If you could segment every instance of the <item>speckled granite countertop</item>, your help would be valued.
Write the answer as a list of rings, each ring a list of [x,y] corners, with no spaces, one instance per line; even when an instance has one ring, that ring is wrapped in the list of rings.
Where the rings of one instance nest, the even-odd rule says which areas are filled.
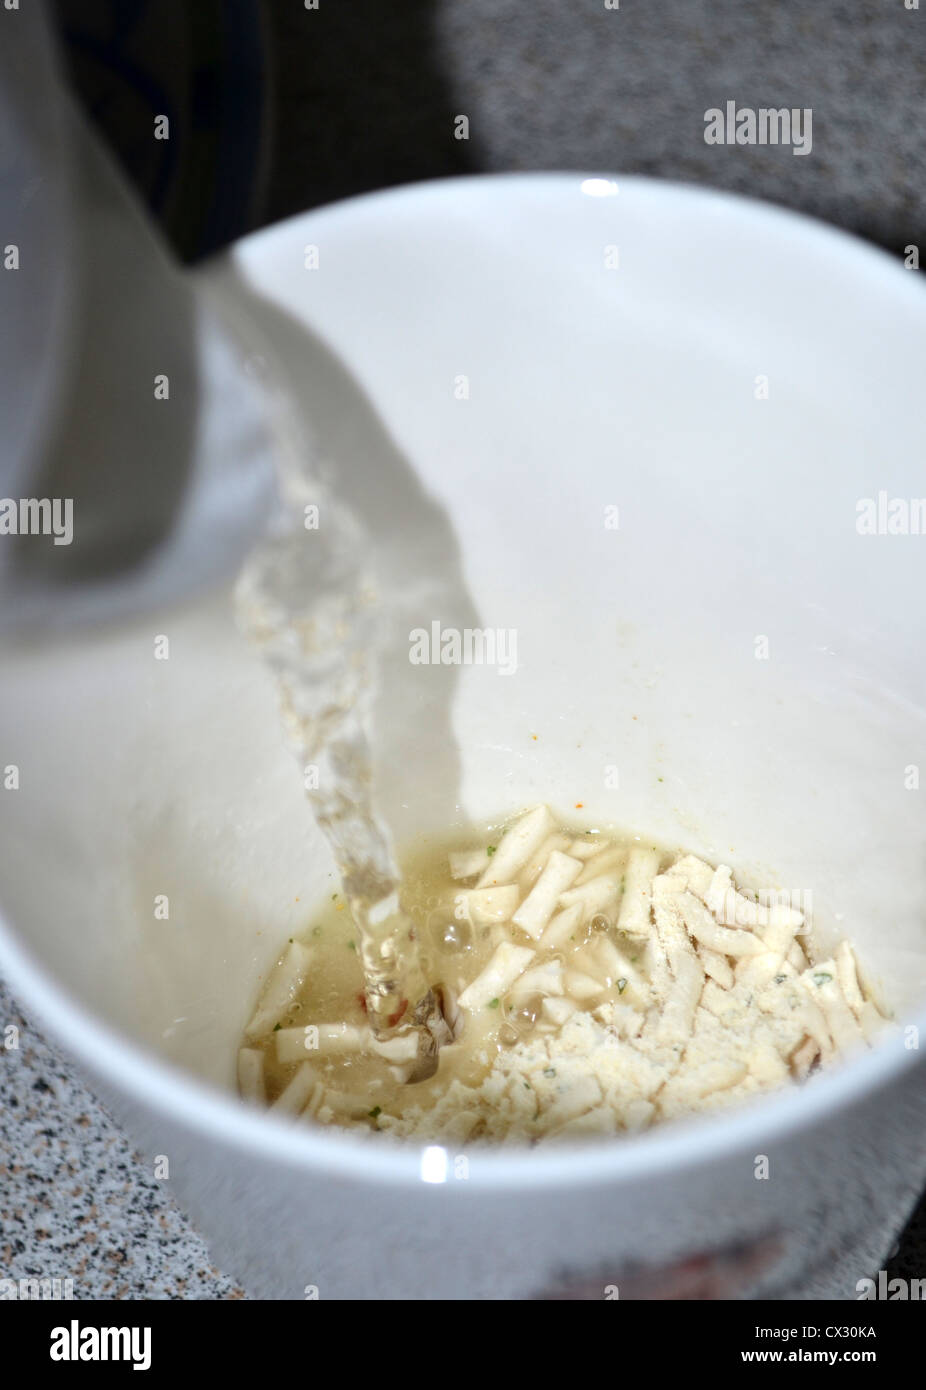
[[[766,6],[747,12],[737,0],[668,0],[656,7],[626,2],[604,14],[603,0],[537,0],[526,8],[520,0],[410,0],[385,24],[376,6],[325,6],[308,17],[304,7],[267,0],[268,35],[277,52],[276,127],[265,219],[272,220],[335,197],[409,179],[509,168],[606,168],[709,183],[801,208],[898,250],[926,234],[926,145],[917,119],[926,91],[926,9],[862,7],[840,0],[798,7]],[[0,985],[0,1026],[19,1029],[18,1048],[0,1048],[0,1260],[7,1278],[72,1278],[77,1298],[241,1298],[241,1290],[212,1265],[204,1243],[63,1054],[44,1040]],[[731,98],[746,105],[814,106],[813,159],[795,159],[789,150],[717,149],[704,145],[702,112]],[[896,1257],[898,1274],[923,1275],[925,1222],[923,1205]],[[473,137],[465,144],[447,139],[448,119],[457,111],[469,115]]]
[[[113,1119],[86,1086],[74,1066],[30,1024],[4,986],[0,984],[0,1030],[7,1045],[0,1047],[0,1264],[5,1279],[71,1280],[74,1299],[232,1299],[244,1297],[239,1287],[212,1266],[207,1247],[175,1205],[165,1182],[156,1179]]]

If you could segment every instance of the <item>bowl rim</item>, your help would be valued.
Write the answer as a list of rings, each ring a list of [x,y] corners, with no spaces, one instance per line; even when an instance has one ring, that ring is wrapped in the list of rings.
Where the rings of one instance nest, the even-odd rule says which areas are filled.
[[[97,1016],[38,961],[0,909],[0,966],[23,1007],[36,1013],[51,1036],[105,1085],[114,1085],[126,1099],[211,1140],[290,1169],[325,1173],[384,1187],[418,1188],[423,1181],[422,1152],[441,1145],[353,1135],[275,1117],[177,1067]],[[636,1135],[500,1151],[476,1146],[465,1149],[469,1161],[468,1181],[440,1184],[453,1192],[535,1191],[604,1183],[611,1185],[665,1176],[741,1152],[757,1152],[818,1125],[914,1069],[920,1061],[917,1048],[905,1048],[895,1035],[807,1084],[772,1093],[726,1111],[665,1123]],[[314,209],[249,235],[206,264],[212,286],[243,248],[245,254],[272,252],[275,237],[378,204],[415,201],[439,209],[445,199],[493,189],[503,194],[530,183],[574,196],[590,179],[629,184],[653,200],[682,199],[726,209],[740,224],[758,219],[791,228],[790,247],[825,241],[832,275],[866,276],[871,289],[899,290],[904,269],[889,253],[850,232],[774,204],[722,190],[610,171],[587,170],[485,174],[439,179],[365,193]],[[926,1033],[926,1005],[908,1020]]]

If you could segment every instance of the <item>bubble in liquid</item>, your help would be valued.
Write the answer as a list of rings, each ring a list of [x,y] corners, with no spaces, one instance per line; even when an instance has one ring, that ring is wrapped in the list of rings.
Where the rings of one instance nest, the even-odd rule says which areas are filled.
[[[430,914],[428,921],[428,929],[430,937],[440,950],[451,952],[461,952],[469,949],[472,945],[473,937],[471,924],[464,920],[457,920],[444,909],[437,909]]]
[[[599,913],[592,917],[590,924],[592,931],[608,931],[612,924],[610,919],[604,913]]]
[[[542,996],[534,995],[527,998],[523,998],[513,1000],[505,999],[502,1004],[505,1022],[504,1027],[514,1031],[516,1038],[519,1038],[532,1029],[540,1014],[542,1006]]]

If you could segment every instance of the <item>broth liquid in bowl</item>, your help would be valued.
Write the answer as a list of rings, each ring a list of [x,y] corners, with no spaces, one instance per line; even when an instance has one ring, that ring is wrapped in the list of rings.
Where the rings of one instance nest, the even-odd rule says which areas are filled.
[[[735,888],[730,870],[626,836],[558,824],[547,807],[538,806],[470,848],[424,847],[406,857],[401,902],[425,977],[440,983],[455,1037],[441,1048],[437,1073],[413,1086],[406,1084],[415,1041],[407,1036],[378,1037],[369,1024],[355,925],[336,894],[300,939],[289,943],[262,995],[239,1054],[239,1081],[245,1097],[315,1121],[420,1140],[521,1142],[635,1130],[676,1115],[728,1105],[793,1081],[870,1040],[884,1024],[847,941],[825,960],[817,960],[801,911],[771,893],[749,898]]]

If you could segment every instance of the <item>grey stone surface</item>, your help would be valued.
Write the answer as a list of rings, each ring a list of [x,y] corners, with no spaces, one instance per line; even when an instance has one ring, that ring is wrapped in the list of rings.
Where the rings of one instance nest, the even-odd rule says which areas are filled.
[[[376,0],[358,0],[314,12],[273,0],[268,7],[278,42],[278,79],[269,218],[387,183],[474,171],[597,169],[703,183],[779,203],[825,219],[896,250],[926,237],[926,148],[920,115],[926,95],[926,1],[915,11],[899,0],[869,6],[844,0],[746,4],[739,0],[621,0],[619,10],[606,9],[603,0],[408,0],[386,21]],[[804,157],[783,146],[708,146],[704,140],[704,112],[729,100],[745,107],[812,108],[814,148]],[[461,113],[471,121],[469,141],[453,139],[453,117]]]
[[[154,1165],[140,1156],[61,1051],[50,1045],[20,1011],[4,985],[0,984],[0,1037],[16,1041],[16,1047],[0,1045],[0,1267],[4,1280],[60,1280],[60,1294],[69,1292],[63,1281],[71,1280],[74,1299],[232,1299],[244,1296],[236,1285],[212,1266],[207,1247],[173,1203],[168,1182],[154,1177]]]

